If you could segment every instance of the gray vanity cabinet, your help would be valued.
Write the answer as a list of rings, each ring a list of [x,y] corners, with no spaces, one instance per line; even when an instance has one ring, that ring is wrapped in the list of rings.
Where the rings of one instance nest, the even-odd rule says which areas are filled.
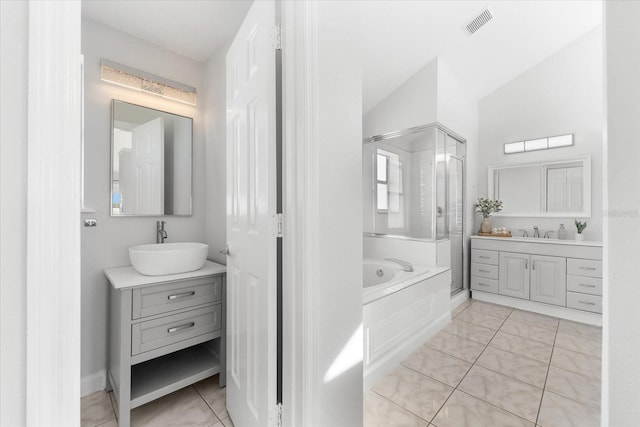
[[[220,386],[225,386],[225,335],[224,331],[225,309],[225,266],[208,261],[203,268],[193,272],[161,276],[143,276],[130,267],[115,268],[104,270],[110,284],[109,289],[109,349],[108,384],[113,390],[118,403],[118,422],[120,427],[128,427],[130,423],[130,410],[215,374],[220,373]]]
[[[530,300],[550,304],[561,306],[566,306],[566,258],[562,257],[554,257],[538,255],[531,255],[531,267]]]

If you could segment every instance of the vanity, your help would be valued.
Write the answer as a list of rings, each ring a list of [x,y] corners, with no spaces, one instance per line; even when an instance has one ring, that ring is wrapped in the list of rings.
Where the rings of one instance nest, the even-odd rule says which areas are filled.
[[[571,240],[560,240],[536,238],[506,238],[471,236],[471,290],[474,299],[510,306],[543,314],[601,326],[603,275],[603,250],[601,242],[579,242]]]
[[[226,267],[207,260],[200,270],[185,273],[155,276],[146,276],[139,273],[131,266],[106,269],[105,274],[109,281],[109,348],[108,381],[118,402],[118,422],[120,427],[128,427],[130,423],[130,410],[218,373],[221,388],[226,385],[225,364],[225,280]]]

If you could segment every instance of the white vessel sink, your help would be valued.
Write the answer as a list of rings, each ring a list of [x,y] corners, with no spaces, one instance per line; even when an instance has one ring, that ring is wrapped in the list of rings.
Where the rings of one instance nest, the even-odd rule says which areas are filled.
[[[203,243],[189,242],[177,242],[175,243],[153,244],[146,244],[133,246],[129,248],[129,255],[132,266],[138,272],[144,275],[153,276],[182,273],[198,270],[204,266],[208,252],[208,245]]]

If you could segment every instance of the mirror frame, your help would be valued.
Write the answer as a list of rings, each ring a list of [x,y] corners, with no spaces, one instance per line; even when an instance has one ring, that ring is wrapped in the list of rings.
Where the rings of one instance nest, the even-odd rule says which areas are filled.
[[[165,111],[143,105],[112,98],[111,103],[110,134],[110,162],[109,195],[109,216],[113,218],[150,217],[188,217],[193,216],[193,193],[194,175],[193,171],[194,161],[194,131],[193,127],[194,121],[193,117],[186,116],[167,111]],[[115,110],[116,102],[148,109],[164,114],[169,114],[181,118],[187,119],[191,122],[190,155],[190,183],[189,206],[189,213],[185,214],[120,214],[114,215],[112,202],[113,198],[114,148],[114,132]]]
[[[528,163],[507,164],[493,165],[488,166],[488,199],[494,199],[494,175],[496,170],[536,166],[552,165],[581,162],[583,166],[583,211],[579,212],[531,212],[505,213],[501,212],[493,213],[492,216],[499,217],[533,217],[562,218],[568,217],[581,218],[591,218],[591,156],[584,156],[582,157],[574,158],[544,162],[545,161]]]

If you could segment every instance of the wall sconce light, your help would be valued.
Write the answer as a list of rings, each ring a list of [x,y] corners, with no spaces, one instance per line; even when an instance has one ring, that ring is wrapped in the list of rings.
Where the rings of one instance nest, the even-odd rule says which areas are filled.
[[[169,99],[191,105],[196,105],[196,89],[192,87],[167,79],[110,61],[103,59],[101,61],[101,80],[107,82],[139,91],[156,95]]]
[[[574,146],[573,134],[568,134],[556,136],[536,139],[509,143],[504,143],[504,154],[510,154],[542,150],[571,146]]]

